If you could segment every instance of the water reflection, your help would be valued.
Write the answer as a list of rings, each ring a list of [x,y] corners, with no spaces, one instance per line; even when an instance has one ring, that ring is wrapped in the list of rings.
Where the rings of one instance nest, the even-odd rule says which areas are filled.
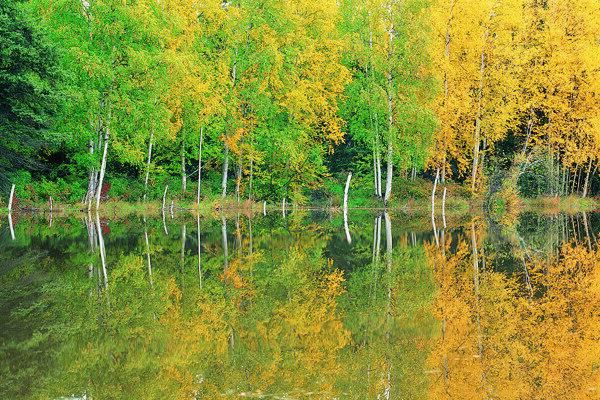
[[[174,215],[172,219],[127,217],[111,220],[88,214],[79,219],[22,215],[3,220],[0,232],[0,398],[59,398],[72,395],[96,399],[167,398],[351,398],[382,399],[415,398],[593,398],[598,382],[600,291],[600,276],[595,267],[599,250],[595,233],[600,222],[596,214],[541,216],[526,213],[514,224],[498,224],[476,217],[433,231],[427,216],[407,221],[407,215],[371,212],[335,218],[329,213],[283,215],[279,212],[258,218],[242,215],[205,217]]]

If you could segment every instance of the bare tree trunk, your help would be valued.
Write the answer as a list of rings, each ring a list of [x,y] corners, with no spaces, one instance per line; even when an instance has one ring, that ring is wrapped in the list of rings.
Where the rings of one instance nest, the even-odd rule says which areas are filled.
[[[351,171],[348,175],[344,193],[344,204],[343,208],[344,224],[346,235],[346,237],[349,244],[352,241],[348,225],[348,191],[352,176],[352,175]]]
[[[393,107],[394,103],[393,88],[393,78],[391,68],[387,72],[387,88],[388,122],[388,139],[387,162],[386,189],[384,199],[384,203],[387,207],[391,194],[393,173],[393,139],[392,135],[393,131]],[[394,22],[391,13],[391,9],[389,10],[390,16],[390,28],[389,32],[388,55],[387,53],[388,62],[391,63],[392,51],[392,45],[394,34]]]
[[[236,173],[236,195],[237,201],[239,204],[240,200],[240,188],[241,184],[242,166],[242,158],[240,155],[238,166]]]
[[[99,245],[101,260],[102,268],[103,272],[105,289],[108,289],[108,281],[106,263],[106,253],[100,221],[98,213],[96,211],[96,230],[98,235]]]
[[[163,196],[162,201],[162,209],[164,213],[165,208],[165,204],[166,196],[168,189],[168,185],[166,185]]]
[[[387,169],[386,184],[386,188],[384,200],[384,203],[387,207],[391,194],[392,185],[393,169],[393,147],[392,143],[391,138],[388,144],[387,159]],[[391,116],[390,119],[391,121]]]
[[[249,189],[249,193],[248,197],[250,202],[250,207],[252,208],[252,198],[253,178],[253,154],[251,154],[250,163],[250,174]]]
[[[12,208],[14,193],[15,188],[15,184],[13,183],[11,187],[10,195],[9,200],[8,207],[8,211],[11,212]]]
[[[181,180],[182,192],[185,193],[187,189],[187,177],[186,172],[185,151],[185,147],[183,142],[182,141],[182,146],[180,156],[181,154]]]
[[[201,237],[200,220],[200,216],[201,215],[197,214],[197,239],[198,261],[198,266],[199,284],[199,288],[202,289],[202,273],[201,252]]]
[[[145,223],[144,227],[145,241],[146,247],[147,263],[149,276],[151,287],[152,289],[153,287],[153,282],[152,271],[151,260],[149,242],[147,229],[147,225]]]
[[[442,212],[443,224],[445,230],[446,228],[446,224],[445,211],[446,195],[447,189],[448,188],[444,187],[442,205]]]
[[[591,170],[592,163],[592,159],[590,158],[587,171],[585,180],[584,185],[582,196],[584,198],[587,196],[588,190],[589,179]]]
[[[95,168],[96,167],[92,166],[90,167],[88,187],[85,198],[84,199],[84,204],[87,204],[89,201],[93,196],[95,192]],[[92,157],[93,156],[94,150],[94,143],[93,139],[90,139],[89,144],[89,153]]]
[[[225,157],[223,165],[222,182],[222,197],[226,197],[227,191],[228,168],[229,160],[229,147],[226,141],[225,143]]]
[[[201,186],[201,182],[202,160],[202,154],[203,134],[204,126],[202,126],[201,129],[199,145],[198,167],[198,179],[197,198],[197,202],[198,206],[200,204]]]
[[[145,177],[144,186],[144,193],[143,200],[145,204],[147,197],[147,190],[149,178],[150,169],[152,152],[153,143],[154,135],[154,128],[153,126],[151,133],[149,141],[148,152],[147,164]]]
[[[222,243],[224,259],[224,271],[227,271],[228,267],[228,250],[227,233],[227,229],[226,220],[225,216],[222,216]]]
[[[439,166],[436,171],[436,175],[435,177],[434,184],[431,196],[431,213],[432,227],[437,247],[439,247],[439,242],[436,225],[435,222],[435,194],[439,177],[439,173],[440,171]]]
[[[437,186],[438,180],[439,180],[440,168],[438,167],[436,171],[436,175],[434,181],[434,185],[432,190],[431,199],[431,204],[432,214],[435,214],[435,194]]]
[[[96,209],[99,209],[100,200],[102,187],[103,185],[103,181],[105,174],[106,165],[107,159],[107,153],[109,141],[109,128],[107,127],[105,128],[104,147],[102,161],[101,165],[100,174],[98,181],[98,185],[96,189]]]
[[[485,27],[484,40],[484,46],[482,51],[480,63],[479,86],[477,96],[477,113],[476,118],[474,139],[473,158],[472,181],[472,191],[475,190],[476,179],[478,168],[480,141],[482,110],[483,87],[486,64],[485,59],[486,55],[485,48],[488,40],[489,30],[489,24]],[[490,17],[489,15],[490,22],[493,17],[493,10],[490,10]]]
[[[185,259],[185,246],[187,229],[187,225],[184,223],[183,225],[182,223],[181,238],[181,242],[180,263],[180,267],[182,272],[184,271]]]
[[[9,209],[8,213],[8,217],[9,227],[11,235],[11,239],[14,241],[15,240],[15,236],[13,224],[12,215],[11,211]]]
[[[534,121],[534,103],[532,103],[530,107],[530,112],[529,119],[526,130],[526,139],[521,153],[523,157],[525,156],[527,147],[530,139],[531,134]]]

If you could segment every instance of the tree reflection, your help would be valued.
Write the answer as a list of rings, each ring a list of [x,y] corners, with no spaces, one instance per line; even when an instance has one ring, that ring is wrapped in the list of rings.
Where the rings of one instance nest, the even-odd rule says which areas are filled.
[[[503,241],[495,234],[489,235],[483,223],[474,221],[465,229],[456,231],[441,250],[431,242],[427,247],[429,258],[441,267],[435,270],[440,289],[435,308],[439,319],[444,322],[441,334],[427,362],[438,380],[429,394],[431,399],[454,398],[593,398],[600,376],[597,368],[600,351],[600,323],[599,273],[595,267],[600,249],[585,234],[586,216],[581,216],[582,223],[577,227],[578,217],[557,218],[547,229],[539,232],[543,236],[531,237],[515,228],[505,233]],[[560,234],[570,238],[564,243],[556,239]]]

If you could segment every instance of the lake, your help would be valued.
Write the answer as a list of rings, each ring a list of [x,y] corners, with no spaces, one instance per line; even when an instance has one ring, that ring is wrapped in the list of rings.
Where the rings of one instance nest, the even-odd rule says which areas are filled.
[[[485,215],[469,215],[444,221],[438,216],[434,231],[429,215],[350,210],[347,230],[341,214],[322,211],[259,215],[235,214],[100,217],[94,214],[77,216],[26,214],[0,215],[0,398],[7,399],[451,399],[598,398],[600,386],[600,284],[599,254],[600,216],[591,213],[542,215],[527,213],[500,221]]]

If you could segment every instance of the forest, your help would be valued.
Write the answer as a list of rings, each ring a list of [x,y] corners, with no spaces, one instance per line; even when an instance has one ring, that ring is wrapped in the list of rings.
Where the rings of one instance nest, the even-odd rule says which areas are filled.
[[[190,203],[223,197],[240,200],[279,202],[286,198],[295,205],[338,202],[348,174],[353,173],[352,195],[367,204],[384,205],[407,196],[428,195],[423,186],[454,184],[465,197],[484,198],[495,191],[510,190],[524,197],[553,196],[590,197],[600,192],[598,169],[600,158],[600,3],[595,0],[483,0],[475,2],[452,0],[206,0],[201,3],[189,0],[0,0],[0,207],[5,207],[12,184],[20,202],[46,202],[48,198],[97,208],[103,198],[118,198],[128,202],[160,200],[167,191]]]

